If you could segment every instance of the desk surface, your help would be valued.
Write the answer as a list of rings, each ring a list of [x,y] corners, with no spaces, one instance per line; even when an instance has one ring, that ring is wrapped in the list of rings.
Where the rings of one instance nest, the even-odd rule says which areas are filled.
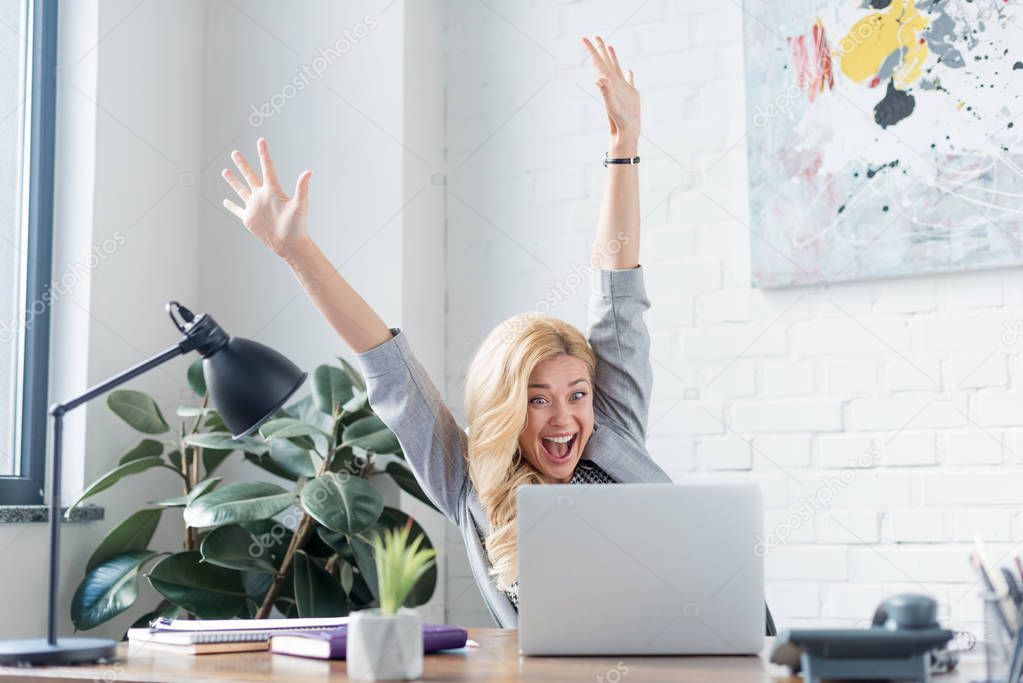
[[[801,683],[802,677],[788,677],[786,668],[770,664],[766,661],[772,637],[760,657],[708,657],[632,656],[606,657],[525,657],[518,654],[517,630],[470,629],[470,638],[480,644],[464,653],[428,655],[425,659],[423,681],[525,681],[529,683],[584,681],[643,683],[650,681],[703,682],[707,681]],[[114,683],[147,683],[157,681],[271,681],[275,683],[346,680],[344,661],[324,661],[260,652],[191,656],[185,656],[123,643],[119,645],[117,662],[100,666],[37,668],[0,668],[0,680],[107,681]],[[980,675],[980,666],[971,662],[952,675],[935,677],[935,683],[962,683]]]

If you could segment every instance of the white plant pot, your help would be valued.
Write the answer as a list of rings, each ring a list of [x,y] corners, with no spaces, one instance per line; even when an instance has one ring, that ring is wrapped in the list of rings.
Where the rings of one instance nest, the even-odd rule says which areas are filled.
[[[350,680],[357,681],[363,680],[416,679],[422,677],[424,652],[421,616],[413,610],[403,607],[395,615],[383,615],[378,609],[362,610],[351,613],[348,625],[347,646],[347,673]]]

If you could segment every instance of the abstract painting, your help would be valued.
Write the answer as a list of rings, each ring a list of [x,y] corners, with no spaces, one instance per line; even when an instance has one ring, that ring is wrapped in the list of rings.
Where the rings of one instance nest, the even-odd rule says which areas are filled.
[[[872,278],[1023,264],[1023,5],[1023,0],[743,0],[746,76],[752,283],[764,287]]]

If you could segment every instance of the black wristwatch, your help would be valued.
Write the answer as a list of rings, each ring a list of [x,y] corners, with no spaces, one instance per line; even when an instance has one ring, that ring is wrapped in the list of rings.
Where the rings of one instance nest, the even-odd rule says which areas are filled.
[[[603,158],[603,164],[606,168],[610,164],[625,164],[632,165],[639,164],[640,160],[640,156],[621,158],[609,158],[606,151]]]

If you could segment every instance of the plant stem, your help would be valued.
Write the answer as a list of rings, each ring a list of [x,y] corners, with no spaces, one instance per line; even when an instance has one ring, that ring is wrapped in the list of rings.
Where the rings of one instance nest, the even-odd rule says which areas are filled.
[[[307,513],[304,512],[287,549],[279,570],[275,576],[274,580],[256,614],[255,619],[263,619],[269,617],[276,598],[292,566],[295,551],[303,547],[317,526],[317,522]],[[336,447],[328,447],[326,456],[321,463],[317,473],[317,478],[329,470]],[[338,418],[335,422],[333,433],[337,439],[337,424]]]
[[[182,466],[182,473],[184,477],[184,496],[188,495],[198,482],[199,478],[199,468],[198,463],[201,456],[201,447],[191,447],[192,457],[191,462],[187,456],[190,448],[185,445],[182,437],[179,447],[181,454]],[[196,549],[198,537],[197,530],[186,525],[184,531],[184,540],[183,544],[186,551]],[[209,399],[207,393],[203,398],[202,406],[203,412],[196,416],[190,434],[196,434],[199,430]],[[184,432],[184,426],[182,422],[182,432]]]
[[[305,512],[295,533],[294,533],[279,570],[259,609],[256,614],[256,619],[263,619],[268,617],[273,607],[276,598],[291,568],[295,551],[305,545],[317,523]]]

